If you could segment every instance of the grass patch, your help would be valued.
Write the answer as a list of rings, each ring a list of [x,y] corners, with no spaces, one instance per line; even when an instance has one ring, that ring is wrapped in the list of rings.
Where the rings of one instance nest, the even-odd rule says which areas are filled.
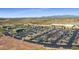
[[[0,32],[4,32],[5,30],[1,28],[0,27]]]
[[[79,47],[75,46],[71,46],[73,47],[71,49],[75,50],[79,50]]]

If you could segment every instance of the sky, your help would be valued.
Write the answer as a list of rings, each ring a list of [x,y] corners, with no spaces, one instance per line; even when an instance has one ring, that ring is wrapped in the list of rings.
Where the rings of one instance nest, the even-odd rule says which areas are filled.
[[[10,18],[21,17],[36,17],[49,16],[62,15],[75,15],[79,16],[79,8],[0,8],[0,17],[6,18]]]

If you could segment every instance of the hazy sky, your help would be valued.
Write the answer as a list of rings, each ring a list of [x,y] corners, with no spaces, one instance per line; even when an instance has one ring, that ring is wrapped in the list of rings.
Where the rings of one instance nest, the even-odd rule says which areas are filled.
[[[79,8],[0,8],[0,17],[34,17],[47,16],[60,15],[78,15],[79,17]]]

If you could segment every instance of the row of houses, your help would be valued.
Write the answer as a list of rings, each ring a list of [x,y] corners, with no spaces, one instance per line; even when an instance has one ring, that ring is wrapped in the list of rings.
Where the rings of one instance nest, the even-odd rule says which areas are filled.
[[[79,29],[79,25],[71,24],[51,24],[51,25],[56,27],[54,28],[58,28],[69,29]]]
[[[28,25],[35,26],[41,26],[45,27],[46,26],[50,26],[51,27],[52,25],[53,28],[57,28],[70,29],[79,29],[79,25],[77,24],[53,24],[55,23],[47,25],[39,24],[30,24]]]
[[[68,29],[79,29],[79,25],[77,24],[51,24],[47,25],[39,24],[26,24],[26,26],[36,26],[49,27],[55,28],[58,29],[56,28]],[[9,25],[0,25],[0,28],[5,27],[12,27],[10,28],[15,27],[17,26],[15,25],[11,24],[13,25],[7,24]],[[25,25],[25,24],[24,23],[24,25]]]

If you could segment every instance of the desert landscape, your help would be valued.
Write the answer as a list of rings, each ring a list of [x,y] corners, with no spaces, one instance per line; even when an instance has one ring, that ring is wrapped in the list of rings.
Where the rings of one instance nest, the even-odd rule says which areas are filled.
[[[64,16],[58,17],[59,16],[55,17],[49,17],[33,18],[7,18],[9,19],[5,18],[1,18],[0,21],[0,42],[1,40],[0,45],[0,49],[7,50],[5,49],[22,50],[47,50],[47,49],[51,50],[56,49],[54,50],[61,49],[59,50],[64,49],[69,49],[73,48],[74,49],[78,49],[78,45],[79,43],[77,42],[78,40],[77,38],[79,37],[78,35],[78,31],[79,27],[78,26],[79,18],[74,16],[73,19],[70,15],[70,17]],[[73,25],[71,26],[63,26],[68,24],[69,25]],[[76,33],[74,37],[73,33]],[[74,38],[73,40],[71,39]]]
[[[73,14],[69,13],[72,12],[67,10],[69,9],[55,9],[55,10],[50,8],[48,9],[39,9],[41,8],[35,9],[30,9],[27,8],[23,9],[8,9],[4,10],[4,9],[0,11],[0,12],[2,11],[3,12],[1,17],[0,18],[0,50],[62,50],[66,49],[75,50],[79,49],[79,16],[74,14]],[[6,13],[8,12],[9,14],[7,15],[3,14],[4,12]],[[73,13],[75,12],[74,9],[70,9],[68,10],[73,10]],[[53,15],[53,13],[56,14],[57,12],[57,15]],[[70,14],[65,14],[67,12]],[[61,13],[63,15],[58,15]],[[50,17],[51,12],[52,14]],[[28,17],[25,16],[27,15]]]

